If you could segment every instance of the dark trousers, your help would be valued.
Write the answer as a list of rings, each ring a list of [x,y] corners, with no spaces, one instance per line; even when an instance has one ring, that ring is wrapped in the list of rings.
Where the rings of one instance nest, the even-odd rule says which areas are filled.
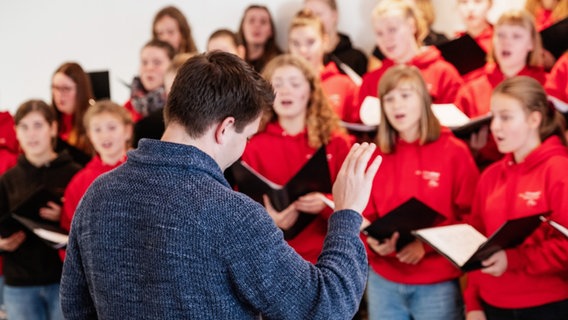
[[[510,309],[498,308],[483,302],[483,306],[487,320],[568,320],[568,299],[560,301],[528,308]]]

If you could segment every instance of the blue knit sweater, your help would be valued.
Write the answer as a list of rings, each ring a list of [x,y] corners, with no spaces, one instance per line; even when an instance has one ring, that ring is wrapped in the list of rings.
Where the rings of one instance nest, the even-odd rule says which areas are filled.
[[[84,196],[73,221],[61,285],[61,301],[66,319],[253,319],[262,313],[264,319],[350,319],[357,309],[366,281],[367,261],[364,247],[359,237],[360,214],[350,210],[337,211],[329,221],[329,230],[323,252],[316,266],[306,262],[287,245],[282,235],[262,206],[230,188],[216,162],[197,148],[185,145],[142,139],[138,149],[130,152],[126,163],[96,180]]]

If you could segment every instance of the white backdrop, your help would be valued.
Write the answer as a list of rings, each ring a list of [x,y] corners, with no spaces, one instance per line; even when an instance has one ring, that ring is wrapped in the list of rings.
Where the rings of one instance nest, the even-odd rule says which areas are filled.
[[[53,71],[65,61],[75,61],[81,64],[86,71],[110,70],[112,99],[122,105],[128,98],[129,92],[119,79],[129,82],[137,72],[140,48],[151,37],[151,25],[154,14],[165,5],[175,5],[184,12],[190,23],[195,41],[200,51],[204,49],[208,37],[215,29],[222,28],[237,29],[243,10],[255,0],[211,0],[207,1],[184,0],[153,0],[2,0],[0,4],[0,103],[0,110],[14,111],[23,101],[33,98],[50,99],[50,82]],[[356,46],[369,53],[374,45],[373,33],[370,27],[370,12],[377,0],[337,0],[340,13],[339,30],[350,35]],[[290,18],[301,7],[303,0],[261,0],[254,2],[267,5],[276,19],[278,40],[282,48],[286,48],[286,34]],[[436,7],[437,18],[434,28],[451,36],[462,27],[455,12],[455,0],[433,0]],[[494,7],[491,14],[491,20],[506,8],[523,6],[523,0],[494,0]]]

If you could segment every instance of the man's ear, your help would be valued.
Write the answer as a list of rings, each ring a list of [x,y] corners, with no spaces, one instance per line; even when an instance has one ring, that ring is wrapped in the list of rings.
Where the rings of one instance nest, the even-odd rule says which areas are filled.
[[[222,144],[226,142],[227,141],[227,137],[231,130],[234,130],[233,126],[234,126],[235,121],[234,117],[228,117],[224,119],[224,120],[217,124],[217,126],[215,130],[215,140],[218,144]]]

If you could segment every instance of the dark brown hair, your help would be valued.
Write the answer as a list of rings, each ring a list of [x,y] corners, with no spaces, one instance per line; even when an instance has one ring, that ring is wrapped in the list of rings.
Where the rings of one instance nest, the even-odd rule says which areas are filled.
[[[76,85],[76,95],[74,103],[75,107],[73,114],[73,126],[71,134],[76,138],[75,146],[87,154],[91,154],[93,150],[91,145],[86,135],[86,131],[83,125],[83,118],[85,113],[94,99],[91,82],[88,75],[78,63],[72,62],[66,62],[59,67],[53,74],[61,73],[70,78]],[[62,120],[63,116],[62,112],[58,110],[54,99],[52,99],[52,105],[55,109],[57,115],[57,119],[60,133],[62,129]]]
[[[241,132],[246,126],[259,117],[264,110],[273,103],[274,95],[271,85],[260,76],[253,68],[240,58],[232,54],[218,51],[196,55],[188,60],[179,70],[175,79],[164,110],[164,114],[166,125],[173,122],[183,125],[188,135],[193,138],[201,137],[211,126],[222,121],[228,117],[234,117],[236,131]]]

